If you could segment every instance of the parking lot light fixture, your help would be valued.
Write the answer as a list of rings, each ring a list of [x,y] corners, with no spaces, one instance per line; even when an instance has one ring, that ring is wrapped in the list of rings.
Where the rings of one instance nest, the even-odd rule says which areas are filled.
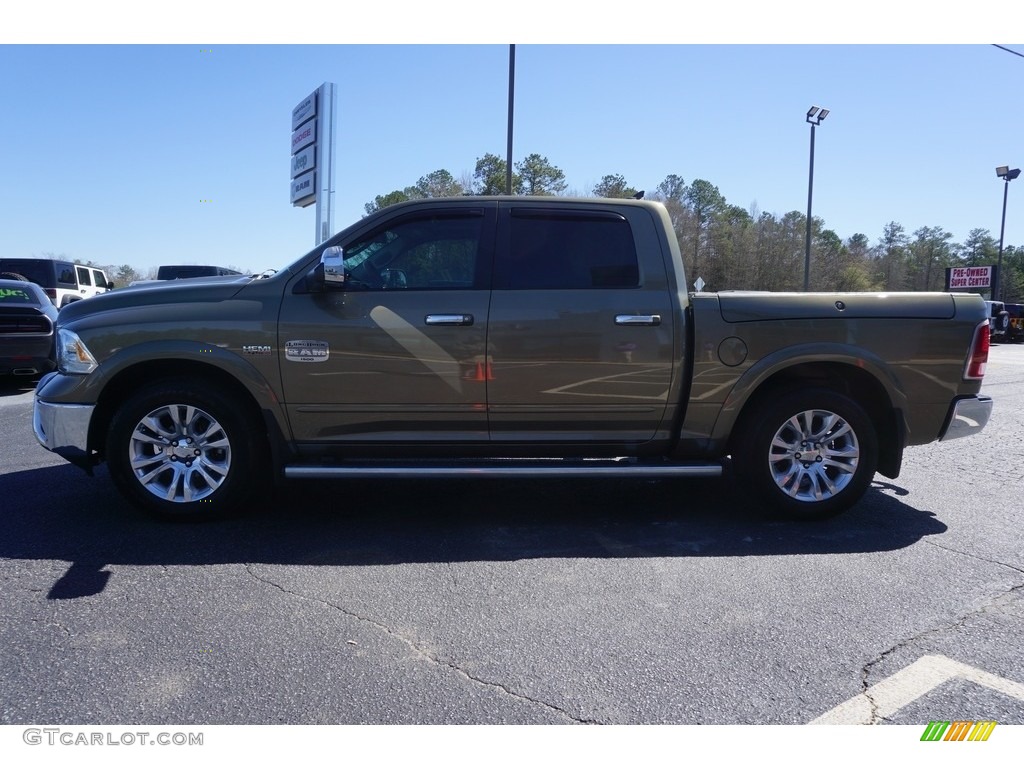
[[[816,106],[811,106],[806,115],[806,121],[811,125],[810,142],[810,150],[808,196],[806,228],[804,278],[803,287],[804,293],[809,291],[810,256],[811,252],[812,206],[814,162],[815,129],[829,114],[830,110]]]
[[[997,177],[1004,179],[1004,190],[997,267],[991,295],[992,300],[1002,300],[1002,287],[1001,272],[1004,241],[1008,186],[1010,181],[1019,177],[1021,172],[1019,168],[1011,169],[1007,166],[998,166],[996,170]]]

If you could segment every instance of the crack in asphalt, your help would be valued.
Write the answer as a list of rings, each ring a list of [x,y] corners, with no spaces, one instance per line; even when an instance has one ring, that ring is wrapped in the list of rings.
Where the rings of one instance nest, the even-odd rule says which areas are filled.
[[[932,541],[926,541],[927,544],[951,553],[968,557],[988,563],[1001,566],[1019,573],[1024,574],[1024,567],[1018,566],[998,560],[987,558],[971,553],[945,546]]]
[[[1003,604],[1010,602],[1016,594],[1024,590],[1024,583],[1012,586],[1003,592],[989,599],[981,606],[965,613],[956,619],[942,626],[931,628],[918,633],[895,644],[864,665],[861,670],[861,684],[863,693],[869,704],[871,711],[870,724],[877,724],[883,719],[878,716],[878,705],[871,695],[869,679],[874,668],[891,655],[920,641],[929,636],[945,632],[954,632],[966,625],[972,618],[992,612],[1003,612]],[[956,555],[961,555],[1006,568],[1024,575],[1024,568],[1000,561],[987,558],[941,545],[934,542],[928,541],[930,545]]]
[[[421,659],[449,670],[475,684],[497,690],[515,699],[541,707],[573,723],[582,724],[597,724],[597,721],[575,717],[559,707],[512,690],[503,684],[478,678],[461,668],[453,662],[440,659],[418,645],[413,641],[384,624],[368,617],[360,615],[333,602],[287,589],[281,585],[255,572],[251,564],[245,563],[246,571],[256,580],[278,590],[287,595],[335,609],[345,615],[380,630],[403,643]]]

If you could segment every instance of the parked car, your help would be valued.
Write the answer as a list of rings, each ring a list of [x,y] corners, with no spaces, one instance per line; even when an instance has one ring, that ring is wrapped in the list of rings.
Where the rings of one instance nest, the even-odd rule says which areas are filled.
[[[240,275],[239,271],[223,267],[203,265],[163,265],[158,268],[157,280],[166,280],[229,275]]]
[[[0,279],[0,375],[38,376],[56,369],[54,338],[54,332],[58,311],[41,287],[29,281]]]
[[[45,258],[0,258],[0,277],[17,279],[21,277],[42,287],[54,305],[59,308],[78,300],[91,297],[113,289],[114,285],[100,268],[78,264],[70,261]]]
[[[1006,311],[1004,303],[1000,301],[984,301],[986,309],[989,319],[990,336],[992,341],[1002,341],[1009,327],[1009,313]]]
[[[1013,342],[1020,342],[1024,341],[1024,304],[1005,304],[1005,309],[1008,315],[1008,326],[1005,335],[1005,340]]]

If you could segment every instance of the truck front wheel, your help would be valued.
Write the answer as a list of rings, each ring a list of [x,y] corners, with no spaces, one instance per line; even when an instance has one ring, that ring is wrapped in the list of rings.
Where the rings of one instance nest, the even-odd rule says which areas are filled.
[[[123,494],[137,505],[160,517],[181,519],[217,516],[238,507],[250,494],[262,474],[256,466],[261,457],[259,434],[238,404],[205,382],[186,379],[178,379],[146,387],[130,398],[115,412],[108,431],[107,458],[112,478]]]
[[[738,469],[753,489],[775,510],[787,516],[803,519],[825,519],[846,510],[861,498],[873,478],[878,462],[877,436],[871,420],[859,404],[842,394],[826,389],[806,389],[780,395],[767,402],[748,424],[750,429],[739,436]]]

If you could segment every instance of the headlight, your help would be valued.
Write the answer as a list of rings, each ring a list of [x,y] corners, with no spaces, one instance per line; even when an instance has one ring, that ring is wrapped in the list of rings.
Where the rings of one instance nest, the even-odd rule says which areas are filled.
[[[58,332],[57,357],[58,370],[65,374],[87,374],[93,371],[98,365],[95,359],[84,343],[77,334],[69,330],[61,328]]]

